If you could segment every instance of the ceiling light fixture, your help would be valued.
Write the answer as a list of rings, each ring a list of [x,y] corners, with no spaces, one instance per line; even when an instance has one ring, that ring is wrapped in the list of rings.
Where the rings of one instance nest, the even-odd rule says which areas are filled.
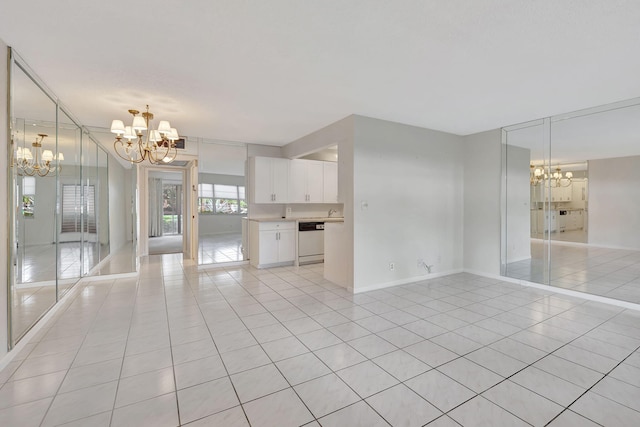
[[[11,164],[16,166],[18,171],[18,175],[37,176],[43,177],[48,175],[53,176],[61,170],[60,162],[64,160],[64,156],[61,152],[56,155],[50,150],[42,150],[42,141],[49,135],[45,134],[38,134],[35,140],[32,144],[34,150],[32,154],[31,148],[23,147],[18,147],[15,152],[15,159]],[[56,166],[53,164],[54,160],[58,165]]]
[[[146,111],[141,113],[137,110],[127,110],[133,117],[133,121],[131,126],[125,126],[122,120],[112,120],[111,132],[117,135],[114,144],[114,150],[118,156],[132,163],[142,163],[145,159],[154,164],[170,163],[176,158],[177,154],[176,142],[179,138],[177,130],[171,127],[169,122],[164,120],[160,121],[157,130],[150,130],[149,125],[154,116],[149,110],[149,106],[147,104]],[[143,132],[146,131],[146,137]]]

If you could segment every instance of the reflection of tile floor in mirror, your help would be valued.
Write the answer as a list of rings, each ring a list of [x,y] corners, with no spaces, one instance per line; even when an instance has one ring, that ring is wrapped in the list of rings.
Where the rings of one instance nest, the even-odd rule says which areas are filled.
[[[227,233],[229,234],[207,235],[199,237],[199,263],[204,264],[242,261],[243,257],[241,249],[242,243],[242,237],[241,233]]]
[[[39,273],[34,277],[49,278],[43,282],[27,283],[25,287],[19,285],[12,290],[12,333],[14,337],[19,337],[31,327],[56,301],[55,286],[55,271],[53,267],[55,264],[53,260],[54,254],[50,253],[51,259],[47,264],[42,251],[38,251],[40,257],[30,258],[30,264],[33,258],[38,262],[42,262],[42,265],[29,264],[27,268],[31,271]],[[132,258],[133,246],[129,243],[110,258],[95,275],[126,273],[135,272],[135,258]],[[58,284],[60,298],[79,280],[79,270],[76,276],[70,276],[73,278],[59,279]],[[66,244],[61,253],[66,257],[73,250],[79,258],[79,243]],[[73,268],[69,265],[65,271],[74,271],[75,266],[79,269],[80,263],[78,259]]]
[[[54,243],[50,245],[34,245],[26,246],[24,250],[22,268],[22,275],[17,277],[21,283],[30,283],[54,280],[56,275],[56,247]],[[67,279],[80,277],[81,273],[81,242],[67,242],[58,244],[59,259],[58,260],[58,278]],[[85,267],[94,266],[98,261],[98,243],[85,244],[84,263]]]
[[[142,261],[140,277],[82,284],[77,293],[0,374],[0,424],[5,425],[141,425],[284,426],[421,425],[448,426],[494,425],[607,426],[640,425],[640,312],[467,274],[461,274],[354,295],[322,279],[323,265],[256,270],[248,265],[204,270],[183,263],[181,255],[150,256]]]
[[[551,242],[551,268],[550,272],[551,284],[555,286],[636,303],[640,303],[640,251],[600,248],[583,245],[569,245]],[[541,241],[532,240],[531,244],[532,254],[532,259],[512,263],[508,265],[507,270],[510,277],[541,283],[545,280],[546,275],[543,261],[545,244]]]

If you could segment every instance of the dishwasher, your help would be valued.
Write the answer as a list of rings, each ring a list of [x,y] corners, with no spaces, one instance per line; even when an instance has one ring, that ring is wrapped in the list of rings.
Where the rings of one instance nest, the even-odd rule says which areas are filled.
[[[314,263],[320,263],[324,261],[324,222],[309,222],[305,221],[298,224],[298,259],[299,265]]]

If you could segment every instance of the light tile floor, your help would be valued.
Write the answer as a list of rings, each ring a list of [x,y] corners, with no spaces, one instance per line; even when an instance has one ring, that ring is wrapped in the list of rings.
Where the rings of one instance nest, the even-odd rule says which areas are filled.
[[[210,264],[243,261],[242,246],[242,237],[241,233],[224,233],[226,234],[205,235],[199,236],[199,262],[202,264]]]
[[[524,426],[640,426],[640,312],[467,274],[461,274],[355,295],[322,279],[322,265],[259,270],[246,266],[202,270],[182,263],[181,256],[167,255],[144,259],[139,278],[83,283],[59,312],[0,374],[0,426],[278,426],[456,426]]]
[[[640,251],[632,250],[600,248],[586,245],[581,246],[552,242],[551,247],[551,264],[547,267],[545,260],[548,245],[539,240],[531,240],[531,246],[532,258],[525,260],[507,264],[507,276],[538,283],[550,284],[554,286],[630,302],[640,304]]]

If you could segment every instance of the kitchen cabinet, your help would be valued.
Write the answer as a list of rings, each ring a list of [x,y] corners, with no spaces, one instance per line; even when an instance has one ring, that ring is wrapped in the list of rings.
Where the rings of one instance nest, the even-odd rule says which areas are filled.
[[[558,229],[558,219],[557,211],[552,211],[538,210],[537,213],[536,229],[538,233],[549,232],[556,232]]]
[[[586,186],[586,181],[580,180],[574,180],[572,184],[572,201],[587,201]]]
[[[302,159],[290,159],[263,157],[252,157],[248,159],[249,203],[338,203],[338,178],[337,163]]]
[[[250,234],[249,238],[250,244],[250,264],[258,268],[270,267],[280,265],[289,265],[294,263],[296,254],[295,227],[295,221],[262,222],[256,221],[250,221]]]
[[[289,160],[289,203],[324,203],[324,162],[311,160],[297,159]]]
[[[289,171],[289,159],[265,157],[251,157],[249,160],[249,175],[251,184],[249,195],[249,201],[253,203],[288,203]]]
[[[572,200],[572,185],[565,187],[551,187],[551,202],[567,202]]]
[[[584,210],[571,210],[567,212],[567,225],[566,230],[568,231],[575,230],[579,230],[584,228]]]
[[[323,199],[324,203],[338,203],[338,166],[336,162],[323,162],[323,182],[324,180]]]

